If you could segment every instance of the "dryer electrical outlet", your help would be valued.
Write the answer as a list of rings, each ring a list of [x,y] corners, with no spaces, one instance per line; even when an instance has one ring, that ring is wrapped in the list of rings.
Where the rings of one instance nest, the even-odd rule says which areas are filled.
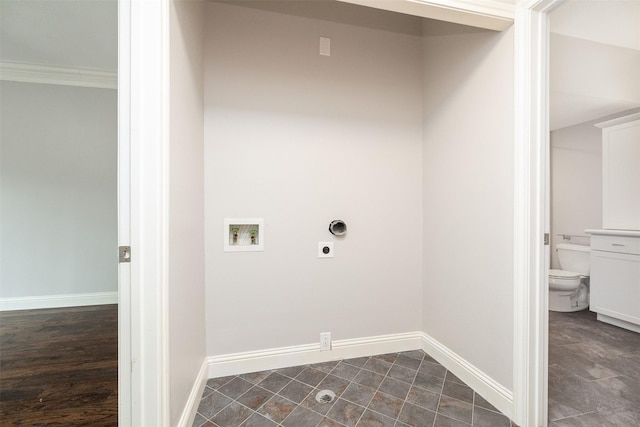
[[[321,258],[330,258],[334,257],[334,249],[333,242],[319,242],[318,245],[318,257]]]

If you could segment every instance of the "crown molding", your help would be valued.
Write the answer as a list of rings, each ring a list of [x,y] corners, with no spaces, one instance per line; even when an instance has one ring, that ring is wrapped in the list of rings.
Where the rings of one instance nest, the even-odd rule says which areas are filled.
[[[0,80],[7,81],[72,86],[109,89],[117,89],[117,73],[95,70],[49,66],[44,65],[23,63],[6,61],[0,61]]]
[[[417,16],[498,31],[502,31],[508,28],[513,24],[515,15],[515,4],[492,0],[338,0],[343,2]]]

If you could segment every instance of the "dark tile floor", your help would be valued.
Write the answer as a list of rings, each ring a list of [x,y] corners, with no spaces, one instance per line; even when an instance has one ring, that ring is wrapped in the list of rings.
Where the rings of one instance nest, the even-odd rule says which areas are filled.
[[[359,358],[211,379],[207,383],[193,426],[244,427],[354,427],[465,427],[469,426],[508,427],[512,425],[509,419],[423,351],[422,350]],[[314,398],[320,390],[332,390],[337,397],[330,403],[320,403]]]
[[[640,426],[640,334],[597,321],[595,313],[585,310],[580,312],[570,313],[549,312],[549,427],[567,427],[571,426],[596,427],[623,427]]]

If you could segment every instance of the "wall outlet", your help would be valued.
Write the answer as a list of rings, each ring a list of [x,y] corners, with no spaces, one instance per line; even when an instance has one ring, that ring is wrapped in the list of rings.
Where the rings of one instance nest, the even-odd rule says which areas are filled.
[[[319,242],[318,247],[318,257],[321,258],[330,258],[334,257],[334,249],[333,242]]]
[[[330,38],[324,37],[320,37],[320,47],[319,51],[320,55],[325,56],[330,56],[331,54],[331,42]]]
[[[326,351],[331,350],[331,334],[330,332],[320,333],[320,350],[322,351]]]

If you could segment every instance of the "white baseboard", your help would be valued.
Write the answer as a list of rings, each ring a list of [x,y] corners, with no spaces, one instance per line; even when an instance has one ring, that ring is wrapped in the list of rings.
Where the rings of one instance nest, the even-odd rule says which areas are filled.
[[[337,340],[332,342],[332,350],[326,351],[320,351],[319,344],[311,344],[215,356],[208,357],[208,377],[212,378],[260,371],[307,364],[319,363],[336,360],[420,349],[422,333],[418,332],[378,336],[355,339]]]
[[[112,292],[102,292],[74,294],[37,296],[27,297],[0,298],[0,311],[9,311],[22,310],[84,306],[111,304],[118,304],[118,291]]]
[[[334,360],[421,349],[435,359],[468,385],[508,417],[512,418],[514,401],[512,392],[454,352],[425,333],[421,332],[408,333],[335,341],[331,351],[320,351],[319,344],[312,344],[215,356],[207,358],[208,368],[208,377],[213,378],[314,363],[320,363]]]
[[[208,378],[207,374],[208,370],[208,360],[205,358],[193,386],[182,414],[178,422],[178,427],[191,427],[196,416],[197,410]]]
[[[334,360],[421,349],[444,366],[509,418],[513,418],[514,397],[512,392],[454,352],[422,331],[407,333],[334,341],[331,351],[320,351],[319,344],[312,344],[214,356],[207,358],[208,378],[213,378],[314,363],[320,363]]]
[[[454,352],[436,340],[425,333],[421,333],[421,348],[432,357],[445,367],[509,418],[513,418],[513,413],[514,401],[513,392],[507,389],[489,376]]]
[[[597,320],[606,323],[625,329],[635,332],[640,333],[640,325],[633,323],[614,317],[608,315],[608,311],[606,311],[606,315],[600,312],[597,312]],[[621,315],[618,313],[611,313],[614,314]]]

